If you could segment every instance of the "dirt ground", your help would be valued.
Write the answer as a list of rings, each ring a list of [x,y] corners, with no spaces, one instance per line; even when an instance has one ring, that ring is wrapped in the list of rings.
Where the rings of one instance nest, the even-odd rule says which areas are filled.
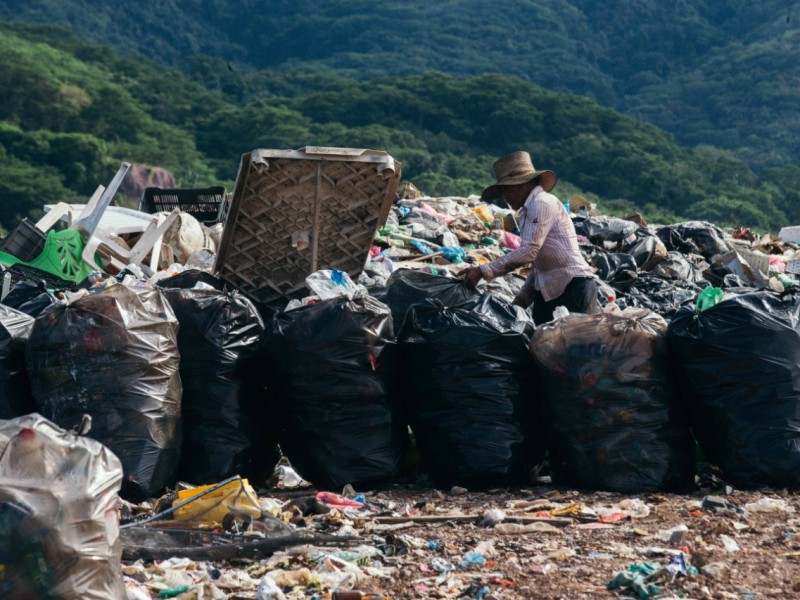
[[[432,555],[427,551],[417,561],[400,557],[403,567],[383,590],[397,598],[467,597],[465,583],[488,587],[496,598],[531,598],[559,600],[625,596],[623,592],[606,589],[617,573],[636,563],[647,561],[663,564],[670,560],[666,551],[682,546],[689,563],[701,573],[659,578],[656,582],[664,586],[663,595],[684,598],[800,598],[800,542],[796,539],[799,522],[792,512],[739,513],[732,509],[702,509],[703,493],[687,496],[656,494],[631,497],[608,493],[587,494],[541,487],[507,493],[492,494],[476,493],[455,497],[427,493],[416,495],[444,511],[457,510],[467,513],[480,513],[491,507],[505,509],[508,517],[521,511],[506,508],[520,501],[541,500],[562,504],[577,502],[594,510],[638,498],[651,510],[649,515],[610,523],[578,522],[546,532],[506,533],[468,523],[447,523],[409,528],[402,532],[442,542],[442,557],[456,564],[461,556],[482,542],[489,542],[494,549],[491,567],[455,573],[454,586],[426,577],[419,565]],[[800,507],[798,496],[736,492],[725,499],[740,506],[768,497],[780,499],[793,511]],[[682,524],[689,530],[670,544],[669,538],[655,536]],[[722,536],[727,536],[737,544],[739,550],[727,550]]]
[[[544,485],[477,493],[457,488],[441,491],[406,485],[362,495],[367,507],[331,510],[314,500],[316,489],[273,490],[259,493],[263,505],[270,506],[301,531],[360,536],[361,544],[321,549],[309,545],[281,551],[266,559],[190,565],[193,583],[203,581],[227,596],[189,592],[175,596],[181,599],[228,598],[232,600],[282,597],[255,591],[259,580],[268,573],[286,598],[330,598],[334,590],[355,590],[382,598],[446,598],[566,600],[627,597],[753,600],[764,598],[800,598],[800,495],[778,490],[751,492],[700,487],[692,495],[646,494],[633,496],[602,492],[582,493]],[[164,584],[177,581],[162,576],[172,567],[162,562],[127,563],[127,572],[155,597]]]

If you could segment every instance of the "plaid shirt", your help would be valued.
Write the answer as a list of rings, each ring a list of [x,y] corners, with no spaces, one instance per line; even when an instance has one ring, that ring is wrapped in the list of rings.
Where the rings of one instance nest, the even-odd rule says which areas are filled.
[[[574,277],[592,277],[594,273],[580,251],[574,226],[570,217],[562,204],[555,196],[544,191],[541,186],[536,186],[532,191],[518,215],[521,232],[521,244],[519,248],[490,263],[480,265],[483,276],[488,281],[528,264],[532,266],[528,278],[518,296],[530,300],[535,290],[539,291],[546,302],[560,296]]]

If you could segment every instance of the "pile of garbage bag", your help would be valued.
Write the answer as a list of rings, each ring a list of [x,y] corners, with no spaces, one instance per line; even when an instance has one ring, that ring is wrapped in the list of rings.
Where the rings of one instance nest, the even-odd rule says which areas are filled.
[[[36,224],[25,220],[0,241],[0,584],[1,597],[123,598],[120,539],[128,541],[128,556],[153,561],[188,543],[201,555],[223,559],[263,557],[295,544],[325,544],[331,535],[300,536],[286,523],[333,508],[351,524],[388,509],[355,495],[355,488],[379,489],[411,476],[440,488],[484,489],[551,480],[560,486],[625,493],[688,491],[695,484],[695,443],[726,483],[750,489],[800,487],[800,371],[800,227],[785,227],[778,237],[699,221],[647,225],[640,215],[606,216],[583,198],[571,215],[581,248],[598,281],[599,315],[570,314],[561,306],[554,321],[535,328],[529,311],[511,304],[528,274],[528,266],[470,289],[458,275],[464,268],[497,260],[523,243],[514,212],[470,197],[393,196],[399,171],[390,156],[374,153],[361,181],[347,168],[349,188],[329,187],[329,202],[302,203],[302,183],[278,203],[265,202],[262,193],[283,188],[267,178],[288,177],[299,152],[255,156],[239,173],[257,178],[238,202],[216,189],[202,217],[196,203],[146,212],[110,205],[130,165],[124,162],[111,183],[83,207],[58,203]],[[361,567],[386,576],[393,568],[368,565],[376,549],[356,547],[353,551],[314,552],[315,561],[349,566],[323,574],[325,588],[349,583]],[[250,482],[259,486],[275,478],[349,493],[322,492],[293,506],[272,506],[257,499]],[[275,580],[260,572],[256,595],[281,598],[276,581],[298,585],[272,570]],[[153,573],[138,562],[127,581],[130,598]],[[548,520],[567,514],[590,519],[577,506],[551,506]],[[144,526],[162,518],[177,522],[168,536]],[[234,534],[256,521],[263,537],[246,541]],[[349,205],[359,181],[374,205]],[[544,530],[523,520],[506,524],[508,533]],[[442,575],[456,568],[438,556],[426,569]],[[464,557],[458,568],[485,565],[478,550]],[[507,516],[485,514],[479,524],[495,528]],[[161,586],[163,597],[179,596],[188,586]],[[170,194],[196,200],[211,189]],[[345,223],[341,228],[316,220],[321,213]],[[131,510],[154,500],[145,519]],[[210,524],[215,533],[190,530],[196,523]],[[207,579],[207,598],[220,591]],[[127,520],[120,536],[118,508]],[[420,509],[407,506],[403,518]]]
[[[785,239],[741,229],[730,231],[702,221],[649,225],[638,215],[608,216],[582,199],[580,211],[571,213],[582,251],[596,271],[599,305],[626,309],[616,315],[572,315],[533,331],[526,312],[510,305],[528,275],[527,266],[470,290],[457,275],[467,266],[485,264],[519,247],[521,241],[514,213],[471,197],[398,196],[383,209],[369,246],[335,246],[357,254],[362,267],[343,271],[334,264],[343,257],[317,255],[310,264],[303,253],[319,249],[306,231],[287,232],[287,244],[273,246],[271,281],[250,281],[248,267],[265,258],[263,253],[244,260],[248,230],[238,229],[239,261],[223,268],[227,230],[243,224],[225,215],[232,199],[223,199],[219,211],[195,218],[190,207],[148,214],[126,209],[131,222],[117,230],[103,212],[116,211],[107,192],[83,210],[59,203],[38,224],[38,249],[14,256],[16,230],[1,241],[0,377],[4,382],[0,413],[7,419],[37,411],[61,427],[78,430],[91,418],[90,436],[115,451],[123,466],[122,497],[151,497],[183,481],[198,486],[236,475],[259,481],[267,477],[281,456],[287,457],[305,478],[320,486],[383,485],[398,480],[411,433],[422,460],[416,471],[430,473],[438,485],[525,481],[546,452],[556,479],[581,487],[621,490],[680,489],[691,476],[691,429],[709,458],[742,485],[791,485],[791,428],[784,446],[766,450],[758,440],[750,453],[780,455],[759,462],[765,472],[751,473],[745,460],[730,458],[721,423],[704,424],[704,390],[693,370],[730,374],[730,382],[711,396],[732,402],[734,385],[775,388],[766,367],[744,378],[724,365],[769,360],[770,346],[724,340],[730,354],[680,350],[679,328],[699,327],[720,308],[701,311],[695,301],[709,290],[719,290],[728,303],[760,293],[764,304],[790,302],[800,271],[800,251],[789,227]],[[665,364],[679,363],[689,407],[676,403]],[[634,357],[604,339],[613,334],[647,350]],[[607,452],[613,441],[633,436],[624,453]],[[588,367],[599,369],[596,382],[587,388],[582,373]],[[761,323],[756,303],[744,304],[753,323]],[[579,362],[571,359],[597,346],[604,350]],[[113,190],[125,174],[125,164],[107,189]],[[670,346],[662,344],[665,324],[670,324]],[[253,249],[265,242],[253,228]],[[553,404],[558,394],[575,401]],[[777,334],[768,326],[759,340]],[[259,187],[247,201],[259,203]],[[619,362],[634,365],[635,378]],[[273,301],[287,291],[280,309]],[[306,285],[295,285],[301,269]],[[580,322],[577,333],[562,330]]]

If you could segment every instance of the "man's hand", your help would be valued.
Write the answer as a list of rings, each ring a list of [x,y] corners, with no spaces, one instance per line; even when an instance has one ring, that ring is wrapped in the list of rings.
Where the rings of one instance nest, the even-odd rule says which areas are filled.
[[[475,288],[480,281],[483,277],[482,270],[478,267],[469,267],[460,273],[459,275],[469,287]]]
[[[530,305],[531,301],[527,299],[520,296],[516,296],[512,301],[512,305],[518,306],[526,310]]]

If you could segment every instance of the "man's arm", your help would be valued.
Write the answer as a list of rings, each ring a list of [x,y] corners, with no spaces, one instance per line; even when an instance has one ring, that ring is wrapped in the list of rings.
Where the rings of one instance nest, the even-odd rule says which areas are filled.
[[[522,287],[516,295],[513,301],[513,304],[526,308],[532,304],[535,291],[535,277],[534,270],[531,269]]]
[[[532,263],[537,256],[555,220],[552,207],[545,202],[535,201],[527,209],[521,232],[521,243],[519,248],[492,262],[479,266],[483,277],[488,281],[505,274],[519,267]]]

